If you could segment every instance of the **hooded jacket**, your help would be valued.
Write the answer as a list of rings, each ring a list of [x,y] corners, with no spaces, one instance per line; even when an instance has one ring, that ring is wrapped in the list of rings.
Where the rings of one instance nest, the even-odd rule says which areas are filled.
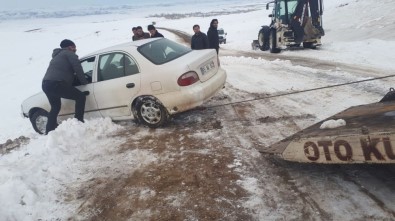
[[[58,81],[64,81],[71,86],[76,76],[82,85],[86,84],[89,82],[85,79],[83,69],[77,55],[72,51],[65,49],[57,48],[53,50],[52,59],[47,70],[43,80]]]

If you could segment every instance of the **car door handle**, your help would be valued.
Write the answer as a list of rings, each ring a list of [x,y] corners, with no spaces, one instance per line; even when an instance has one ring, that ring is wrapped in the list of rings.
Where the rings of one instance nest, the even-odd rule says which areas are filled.
[[[135,86],[135,84],[133,83],[130,83],[126,84],[126,87],[129,88],[134,88]]]

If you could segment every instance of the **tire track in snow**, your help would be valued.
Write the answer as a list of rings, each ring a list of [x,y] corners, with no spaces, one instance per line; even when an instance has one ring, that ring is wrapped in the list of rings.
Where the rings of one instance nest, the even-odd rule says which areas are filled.
[[[330,220],[337,214],[336,209],[325,206],[335,203],[332,198],[320,199],[330,193],[310,192],[317,189],[315,184],[319,183],[323,188],[331,190],[347,205],[354,206],[356,213],[361,213],[359,217],[342,216],[338,218],[367,218],[369,213],[363,210],[367,207],[358,207],[364,202],[358,202],[359,198],[370,198],[387,214],[391,214],[391,209],[381,197],[375,194],[371,186],[364,185],[366,190],[351,198],[347,192],[349,187],[342,187],[346,183],[350,183],[360,191],[360,182],[348,182],[357,178],[348,174],[346,169],[324,165],[304,165],[294,164],[283,161],[276,162],[273,158],[260,155],[257,150],[261,145],[268,145],[301,129],[302,125],[318,120],[316,116],[304,113],[302,109],[291,110],[283,106],[282,100],[271,99],[266,101],[248,103],[203,110],[197,109],[186,112],[176,116],[169,126],[169,130],[164,131],[157,136],[154,131],[149,131],[151,138],[146,138],[131,140],[130,145],[134,146],[138,144],[147,148],[155,148],[158,154],[166,153],[173,154],[174,158],[170,161],[165,161],[156,168],[144,172],[153,177],[162,177],[163,181],[169,181],[168,187],[175,188],[186,177],[191,186],[198,189],[204,186],[204,182],[213,182],[218,176],[211,175],[200,178],[190,175],[210,164],[202,161],[208,156],[193,155],[185,161],[184,165],[193,166],[192,161],[196,159],[196,168],[190,168],[189,172],[183,172],[178,166],[178,158],[189,152],[184,149],[189,148],[194,151],[200,150],[199,139],[193,137],[212,130],[217,134],[221,134],[221,140],[217,140],[216,144],[223,142],[223,146],[218,146],[214,149],[210,147],[214,144],[206,142],[206,149],[213,151],[213,158],[221,157],[224,153],[229,153],[224,157],[221,170],[211,170],[216,172],[228,170],[226,166],[232,163],[232,157],[237,166],[235,170],[238,176],[229,175],[234,181],[239,175],[243,178],[242,183],[250,179],[255,179],[257,189],[251,190],[250,194],[251,200],[241,194],[242,198],[231,202],[244,202],[242,212],[250,211],[250,215],[257,221],[269,217],[285,220],[297,219],[301,217],[307,219]],[[263,95],[258,93],[249,93],[228,85],[225,89],[206,104],[250,98]],[[306,66],[316,69],[325,70],[337,67],[335,62],[314,61],[304,58],[291,59],[292,64]],[[220,55],[233,54],[241,55],[245,52],[221,50]],[[375,206],[370,212],[378,216],[372,217],[378,219],[383,218]],[[142,130],[131,125],[133,132],[125,135],[131,137]],[[266,59],[276,60],[279,55],[261,54]],[[177,31],[178,35],[188,44],[188,35]],[[159,194],[159,198],[152,197],[153,202],[159,202],[164,201],[165,197]],[[237,203],[229,205],[228,211],[236,211]],[[119,188],[121,200],[126,195],[121,192],[125,189],[122,184]],[[367,74],[367,69],[356,70],[362,75]],[[203,206],[201,212],[202,218],[208,213]],[[230,182],[229,194],[231,194],[235,184]],[[363,172],[365,168],[356,166],[357,172]],[[240,214],[239,218],[247,218],[249,214],[242,214],[237,210]],[[157,185],[162,189],[163,182],[154,183],[151,186]],[[175,177],[170,176],[172,172],[180,170]],[[376,180],[382,179],[386,175],[377,175]],[[262,198],[258,203],[254,202],[256,196]],[[186,213],[193,211],[192,207],[187,207]],[[129,181],[134,184],[136,177],[132,177]],[[186,134],[180,137],[180,129]],[[387,185],[394,185],[395,181],[390,181]],[[201,198],[203,203],[205,198],[197,192]],[[211,213],[212,217],[217,217],[217,213]],[[287,59],[291,56],[282,56],[282,59]],[[114,179],[113,184],[121,183]],[[102,208],[108,205],[103,201]],[[305,99],[301,102],[312,103]],[[149,202],[145,208],[151,208]],[[205,175],[202,170],[198,175]],[[163,211],[170,210],[164,206]],[[234,218],[237,214],[230,213]],[[220,148],[226,148],[222,153]],[[118,202],[114,196],[113,202]],[[316,177],[309,177],[312,173]],[[153,180],[148,178],[146,182]],[[298,99],[293,98],[296,103]],[[340,65],[346,67],[350,65]],[[172,164],[170,168],[168,162]],[[180,217],[184,216],[181,212]]]
[[[366,67],[362,67],[359,65],[347,64],[336,62],[325,61],[321,60],[280,54],[273,54],[261,52],[260,53],[254,52],[237,51],[220,49],[220,56],[232,56],[241,57],[241,56],[257,58],[261,58],[272,61],[277,59],[290,60],[293,65],[297,65],[314,69],[321,70],[322,73],[317,74],[317,80],[328,82],[346,82],[350,80],[350,76],[341,76],[332,74],[327,71],[338,71],[347,72],[357,77],[372,77],[390,74],[387,70],[381,70],[377,68]],[[367,86],[350,87],[357,92],[366,92],[375,96],[383,92],[385,89],[379,87],[383,80],[378,83],[374,83],[375,87]],[[379,207],[391,214],[392,213],[390,209],[386,209],[381,200],[373,194],[367,188],[366,191],[362,191],[365,195],[375,201]],[[272,107],[278,106],[272,111],[280,114],[288,115],[288,113],[284,113],[282,108],[278,103],[274,102]],[[312,198],[304,200],[311,202],[310,205],[320,211],[319,202],[318,204]],[[178,32],[174,33],[182,36],[186,43],[189,43],[190,39],[187,34]],[[242,116],[246,116],[245,113],[252,112],[251,110],[247,111],[242,109]],[[285,168],[283,173],[288,174],[288,177],[293,177]],[[250,109],[254,109],[254,105],[245,105]],[[298,187],[294,186],[293,189],[302,193],[303,191],[298,190]],[[291,100],[298,101],[299,97],[296,98],[290,97]],[[293,129],[298,129],[298,125],[294,123]],[[377,180],[381,178],[376,174],[374,174]],[[320,212],[325,216],[321,218],[327,217],[328,214]],[[342,180],[347,181],[347,177]],[[362,167],[360,171],[364,171]],[[353,183],[357,186],[359,184]],[[236,92],[240,94],[240,91]]]
[[[361,192],[368,196],[370,199],[376,203],[378,207],[380,207],[383,211],[383,212],[387,213],[394,218],[395,218],[395,211],[388,207],[383,200],[382,200],[372,192],[372,190],[368,189],[372,187],[366,187],[359,182],[355,178],[355,177],[350,176],[348,173],[344,172],[343,175],[343,180],[347,181],[354,184],[355,186],[359,188]],[[378,177],[376,176],[375,176],[376,178]]]

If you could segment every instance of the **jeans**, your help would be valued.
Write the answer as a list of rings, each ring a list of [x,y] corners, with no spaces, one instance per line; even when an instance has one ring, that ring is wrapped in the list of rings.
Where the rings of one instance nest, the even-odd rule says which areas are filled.
[[[61,107],[61,98],[75,100],[75,113],[74,117],[80,121],[83,122],[84,113],[86,97],[85,94],[74,87],[62,81],[56,81],[44,80],[42,84],[42,88],[48,99],[51,106],[51,109],[48,116],[48,121],[46,127],[46,134],[53,130],[57,128],[57,117],[60,111]]]

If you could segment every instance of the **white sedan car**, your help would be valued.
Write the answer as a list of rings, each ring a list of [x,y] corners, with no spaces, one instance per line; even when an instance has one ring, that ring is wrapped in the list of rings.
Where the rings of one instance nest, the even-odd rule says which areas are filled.
[[[114,120],[120,120],[135,119],[139,122],[153,128],[158,127],[166,123],[171,115],[197,107],[210,98],[224,86],[226,79],[226,73],[220,66],[216,51],[212,49],[200,50],[193,50],[165,38],[154,38],[125,43],[94,52],[80,59],[86,77],[90,83],[86,85],[75,84],[76,88],[86,93],[85,118],[100,117],[109,117]],[[50,106],[46,95],[42,92],[25,99],[22,104],[22,115],[30,119],[34,129],[41,134],[45,133],[47,115],[50,110]],[[58,120],[73,117],[75,104],[73,100],[62,99],[62,105]]]

